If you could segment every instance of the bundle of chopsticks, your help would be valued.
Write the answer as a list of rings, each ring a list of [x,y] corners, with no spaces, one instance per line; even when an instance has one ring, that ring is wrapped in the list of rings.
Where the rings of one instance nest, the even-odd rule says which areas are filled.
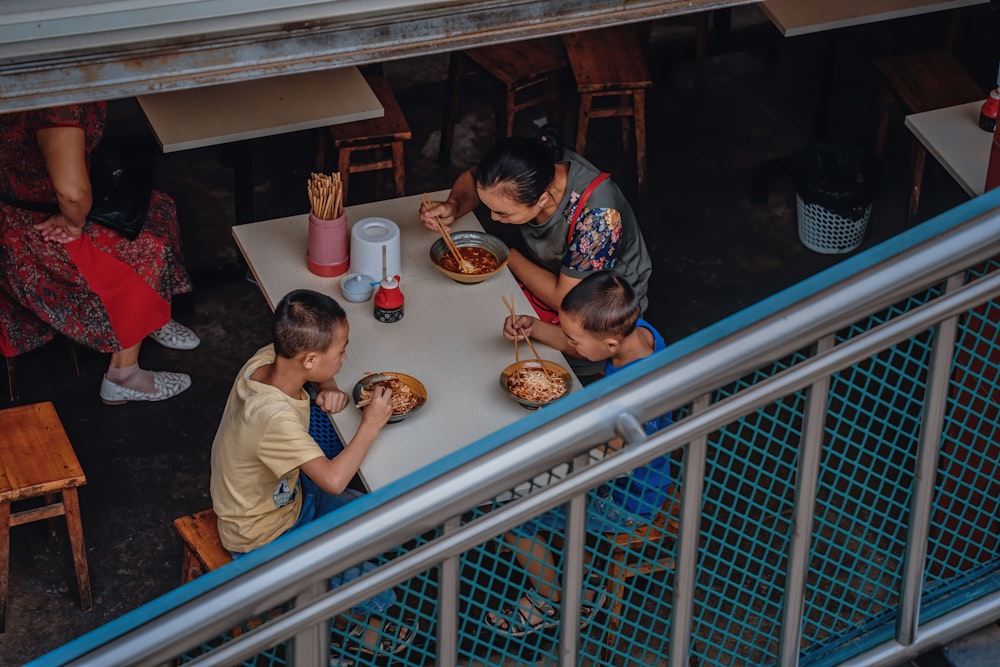
[[[444,241],[448,250],[455,258],[461,273],[472,273],[476,270],[469,261],[463,257],[447,229],[436,216],[435,219],[436,226]],[[433,207],[433,203],[427,194],[423,193],[421,196],[421,206],[423,211],[426,211]]]
[[[530,337],[526,336],[524,337],[541,370],[550,384],[556,382],[551,371],[543,364],[542,360],[534,347]],[[501,297],[510,314],[513,322],[516,322],[516,314],[513,304],[514,298],[512,294],[509,301],[505,295]],[[514,339],[515,361],[515,372],[520,374],[522,368],[520,363],[517,338],[516,335]]]
[[[343,188],[339,173],[335,172],[330,175],[313,172],[307,184],[307,190],[310,201],[311,211],[315,217],[326,220],[333,220],[340,217],[343,213]]]

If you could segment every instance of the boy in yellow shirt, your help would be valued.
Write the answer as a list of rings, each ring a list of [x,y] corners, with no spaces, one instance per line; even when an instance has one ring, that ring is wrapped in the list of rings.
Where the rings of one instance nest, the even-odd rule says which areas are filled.
[[[241,368],[231,391],[212,447],[211,493],[222,543],[236,558],[265,545],[284,534],[337,509],[361,495],[347,487],[382,428],[392,415],[391,390],[377,386],[356,433],[337,456],[329,459],[309,433],[310,400],[303,385],[314,382],[317,392],[316,404],[327,412],[339,412],[348,405],[348,398],[334,379],[345,358],[349,327],[344,310],[334,299],[311,290],[294,290],[278,303],[271,322],[273,343],[262,348]],[[343,648],[369,655],[403,652],[413,641],[416,631],[379,618],[396,601],[393,590],[378,594],[352,610],[353,616],[336,618],[336,625],[346,633]],[[333,586],[356,577],[373,566],[367,563],[331,580]]]

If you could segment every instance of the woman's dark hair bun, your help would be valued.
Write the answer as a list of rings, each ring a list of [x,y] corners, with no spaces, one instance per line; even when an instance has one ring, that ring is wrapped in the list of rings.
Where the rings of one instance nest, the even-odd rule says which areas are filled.
[[[553,162],[561,161],[563,157],[563,151],[561,134],[555,126],[547,124],[539,129],[534,138],[545,147]]]

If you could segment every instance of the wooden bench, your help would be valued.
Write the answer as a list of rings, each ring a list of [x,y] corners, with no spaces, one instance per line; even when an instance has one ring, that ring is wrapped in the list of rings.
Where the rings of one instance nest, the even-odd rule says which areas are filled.
[[[211,508],[193,514],[175,519],[173,525],[185,544],[184,554],[182,564],[181,583],[186,583],[207,572],[212,571],[232,561],[230,553],[221,543],[217,526],[217,515]]]
[[[638,192],[644,197],[647,189],[646,176],[645,89],[652,86],[652,80],[636,35],[631,26],[625,25],[562,35],[562,38],[573,73],[580,99],[575,151],[581,155],[585,153],[588,127],[591,119],[617,117],[621,119],[623,145],[627,148],[629,144],[629,120],[634,124]],[[594,101],[610,97],[611,105],[595,106]]]
[[[499,83],[495,107],[495,116],[497,139],[513,136],[515,116],[519,111],[545,105],[548,123],[558,125],[560,121],[559,92],[559,75],[567,66],[566,57],[548,39],[536,39],[510,43],[503,43],[451,53],[449,66],[447,102],[442,123],[439,158],[443,164],[449,161],[453,141],[454,127],[458,115],[460,83],[468,66],[485,73]]]
[[[403,142],[412,139],[412,133],[388,81],[380,72],[365,74],[366,80],[385,110],[382,117],[332,125],[320,131],[316,159],[317,171],[324,171],[326,148],[325,138],[328,134],[337,153],[338,168],[343,186],[343,199],[347,201],[350,174],[392,169],[395,197],[405,196],[405,175]]]
[[[876,154],[881,155],[883,151],[892,105],[897,100],[903,107],[906,114],[914,114],[985,99],[985,93],[965,70],[949,50],[943,49],[875,60],[876,67],[884,78],[886,86],[880,107],[880,115],[875,148]],[[919,207],[926,152],[926,148],[918,141],[914,141],[914,151],[911,186],[907,223],[911,222]]]
[[[93,606],[77,488],[86,483],[86,478],[52,403],[46,402],[0,410],[0,539],[0,633],[5,629],[9,577],[10,529],[18,525],[65,516],[80,595],[82,608],[89,611]],[[45,497],[45,505],[16,512],[11,511],[12,502]]]

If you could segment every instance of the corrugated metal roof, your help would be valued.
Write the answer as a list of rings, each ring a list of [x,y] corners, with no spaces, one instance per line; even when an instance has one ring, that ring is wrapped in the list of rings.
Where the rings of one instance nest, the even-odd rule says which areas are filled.
[[[141,94],[394,59],[743,4],[754,0],[181,0],[4,0],[0,5],[0,112],[78,101],[121,98]]]

